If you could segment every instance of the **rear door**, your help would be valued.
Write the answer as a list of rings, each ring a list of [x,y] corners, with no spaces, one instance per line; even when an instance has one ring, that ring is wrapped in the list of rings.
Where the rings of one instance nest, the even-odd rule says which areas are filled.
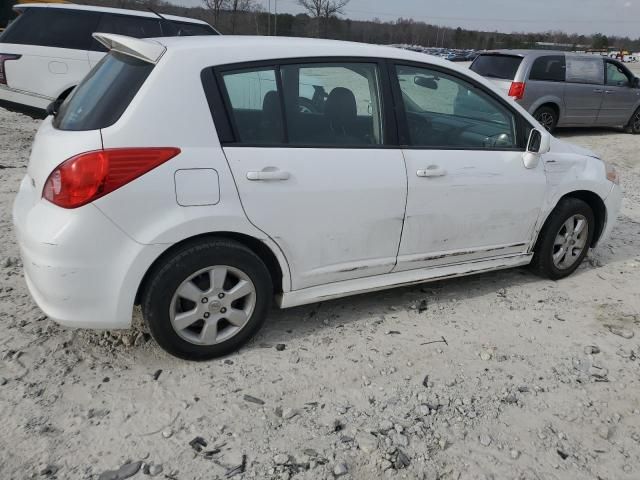
[[[568,125],[578,125],[582,126],[595,125],[604,95],[604,63],[600,57],[581,57],[566,55],[566,83],[564,92],[565,114],[563,124]]]
[[[605,92],[603,101],[598,115],[597,124],[604,126],[611,126],[626,125],[633,113],[640,98],[640,89],[634,87],[634,77],[622,64],[609,60],[605,60]]]
[[[232,66],[218,71],[218,84],[223,87],[226,106],[232,121],[233,139],[222,143],[240,194],[241,202],[250,221],[278,243],[289,262],[294,290],[322,284],[388,273],[394,268],[403,222],[407,190],[406,173],[401,149],[391,145],[395,127],[391,110],[383,107],[389,103],[380,63],[370,59],[347,61],[329,59],[310,63],[290,61],[278,65]]]
[[[42,108],[70,87],[74,87],[90,69],[86,53],[91,41],[91,33],[95,30],[99,17],[99,13],[52,7],[27,7],[0,38],[2,53],[22,55],[20,59],[8,64],[9,88],[38,96],[43,99]]]

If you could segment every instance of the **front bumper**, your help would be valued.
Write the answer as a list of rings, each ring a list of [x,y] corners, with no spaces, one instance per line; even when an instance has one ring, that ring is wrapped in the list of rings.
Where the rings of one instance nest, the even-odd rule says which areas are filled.
[[[597,244],[600,245],[610,237],[611,232],[615,226],[618,215],[621,209],[623,194],[621,187],[613,183],[611,190],[604,201],[605,203],[607,215],[606,221],[603,232],[598,240]]]
[[[26,282],[30,292],[37,304],[48,317],[65,326],[81,328],[114,329],[130,327],[135,295],[145,272],[166,246],[139,244],[126,235],[94,206],[89,205],[73,210],[62,209],[42,199],[34,187],[29,176],[24,177],[13,206],[13,219],[23,262]]]

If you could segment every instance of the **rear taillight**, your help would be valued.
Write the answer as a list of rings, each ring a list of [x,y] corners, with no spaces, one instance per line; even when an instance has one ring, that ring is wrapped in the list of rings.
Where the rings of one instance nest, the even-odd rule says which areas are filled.
[[[0,84],[7,85],[7,79],[5,63],[7,61],[13,60],[17,60],[21,58],[21,55],[7,54],[0,54]]]
[[[91,202],[123,186],[181,153],[179,148],[166,147],[168,148],[133,148],[109,149],[89,152],[78,155],[67,160],[58,166],[49,176],[45,184],[42,195],[45,199],[58,206],[69,209],[76,208]]]
[[[525,92],[525,88],[526,84],[523,82],[512,82],[509,91],[508,95],[511,97],[514,97],[514,99],[519,100],[523,98]]]

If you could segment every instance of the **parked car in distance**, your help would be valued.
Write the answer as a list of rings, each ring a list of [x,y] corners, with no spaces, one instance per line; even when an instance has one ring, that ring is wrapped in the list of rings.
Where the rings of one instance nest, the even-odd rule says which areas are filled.
[[[471,70],[491,80],[529,112],[548,130],[552,131],[557,127],[586,127],[591,126],[624,127],[635,133],[640,133],[640,82],[623,63],[606,57],[537,50],[504,50],[483,53],[477,57],[471,66]]]
[[[14,203],[13,217],[29,290],[47,317],[70,327],[118,329],[130,327],[134,305],[139,303],[152,335],[163,348],[178,357],[201,360],[230,353],[249,340],[267,318],[272,301],[284,308],[370,291],[530,264],[540,274],[556,280],[573,273],[589,251],[611,232],[622,198],[616,170],[591,152],[553,138],[521,106],[505,97],[486,79],[443,59],[389,47],[311,39],[243,37],[137,39],[109,34],[95,34],[111,50],[64,102],[56,115],[44,120],[35,138],[28,168]]]
[[[43,114],[50,103],[57,100],[62,101],[89,71],[106,54],[106,49],[91,36],[93,32],[115,33],[140,38],[169,36],[214,35],[218,32],[204,21],[168,15],[159,16],[151,12],[64,4],[43,4],[19,4],[13,8],[20,14],[0,36],[0,106],[37,115]]]

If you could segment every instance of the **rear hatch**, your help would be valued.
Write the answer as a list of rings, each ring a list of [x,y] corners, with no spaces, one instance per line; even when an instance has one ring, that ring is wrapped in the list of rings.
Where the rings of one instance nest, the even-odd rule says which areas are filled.
[[[44,120],[35,138],[28,168],[28,172],[37,190],[41,191],[51,172],[61,163],[78,154],[103,149],[101,129],[113,125],[120,118],[152,71],[157,61],[164,52],[164,47],[156,42],[112,35],[95,34],[97,38],[111,48],[111,52],[100,61],[61,105],[55,115]],[[132,50],[132,43],[145,42],[144,48]]]
[[[498,53],[486,53],[478,56],[474,61],[470,67],[471,70],[480,75],[487,78],[497,85],[501,89],[508,92],[522,62],[523,58],[522,56]]]

